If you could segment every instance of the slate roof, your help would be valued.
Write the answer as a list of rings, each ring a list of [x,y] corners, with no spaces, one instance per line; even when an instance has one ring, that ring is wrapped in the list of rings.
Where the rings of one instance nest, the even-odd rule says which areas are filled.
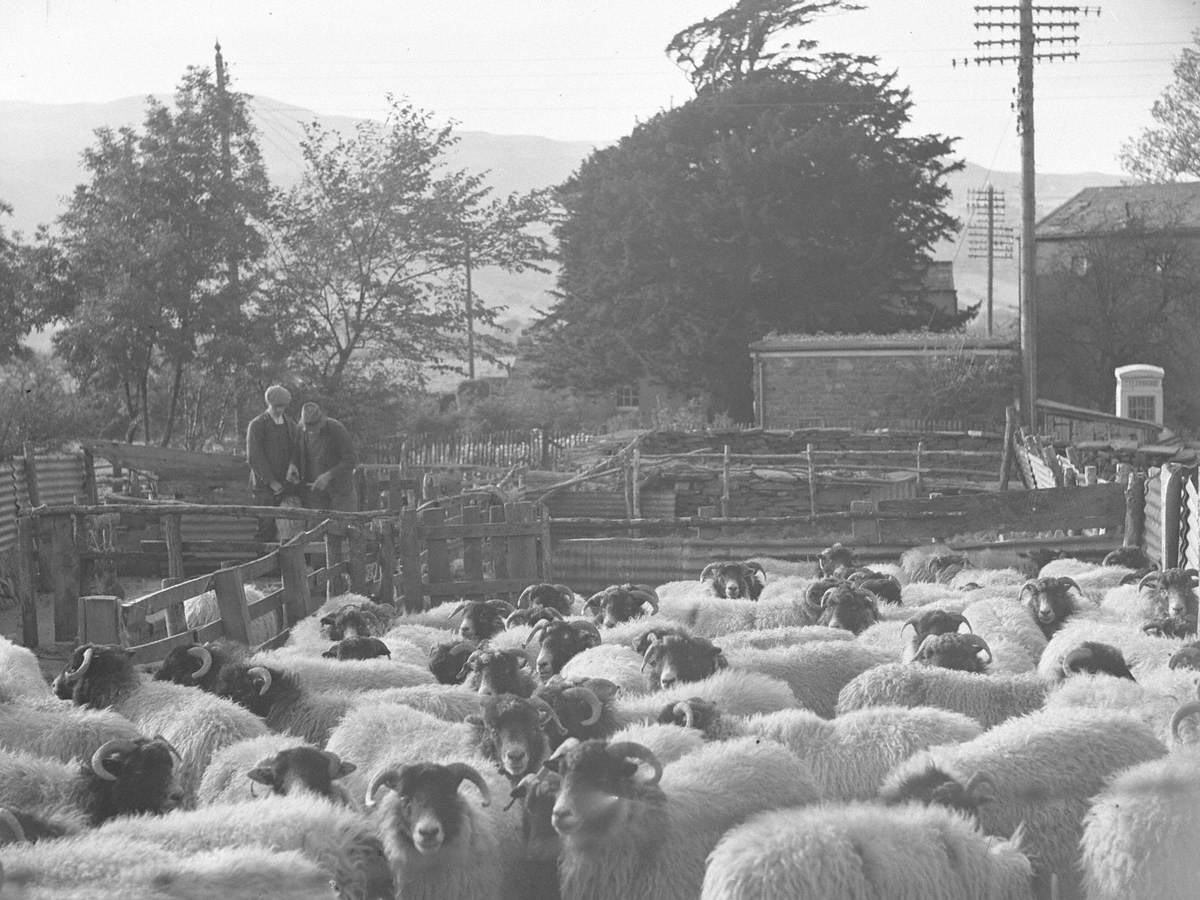
[[[1035,227],[1037,240],[1066,240],[1102,234],[1120,233],[1132,220],[1151,231],[1169,231],[1179,233],[1200,233],[1200,182],[1175,182],[1175,183],[1086,188],[1040,220]]]

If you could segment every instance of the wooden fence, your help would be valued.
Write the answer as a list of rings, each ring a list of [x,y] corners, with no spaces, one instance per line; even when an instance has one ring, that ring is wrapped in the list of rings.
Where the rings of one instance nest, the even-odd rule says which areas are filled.
[[[503,467],[523,465],[538,469],[559,469],[572,449],[591,440],[597,435],[583,431],[559,432],[535,428],[528,430],[507,430],[494,432],[438,434],[418,433],[397,436],[393,439],[365,449],[363,457],[375,463],[398,464],[407,469],[445,465]]]

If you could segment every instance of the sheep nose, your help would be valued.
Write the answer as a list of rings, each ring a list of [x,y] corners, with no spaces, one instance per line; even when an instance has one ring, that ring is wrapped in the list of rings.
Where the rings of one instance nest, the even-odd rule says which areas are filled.
[[[419,837],[427,841],[429,841],[437,838],[440,832],[440,826],[436,825],[423,825],[418,827],[417,832]]]
[[[662,689],[668,689],[674,686],[676,682],[676,678],[664,676],[660,680],[661,685]]]
[[[505,753],[505,759],[508,767],[511,774],[518,774],[523,773],[526,767],[527,755],[525,751],[521,750],[511,750]]]

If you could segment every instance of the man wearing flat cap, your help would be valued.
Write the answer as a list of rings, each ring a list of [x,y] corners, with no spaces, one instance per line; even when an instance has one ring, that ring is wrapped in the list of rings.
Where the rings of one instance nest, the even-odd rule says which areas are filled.
[[[247,457],[250,468],[250,482],[254,505],[265,506],[278,506],[289,492],[298,490],[300,459],[300,440],[299,427],[295,421],[288,417],[286,410],[291,401],[290,391],[280,385],[273,385],[265,391],[266,410],[248,423],[246,441]],[[262,518],[259,522],[255,537],[259,542],[274,542],[277,538],[275,518]]]
[[[320,404],[315,401],[307,401],[302,405],[300,440],[300,472],[303,480],[310,488],[308,501],[305,505],[311,508],[356,512],[357,504],[353,475],[357,460],[354,445],[348,431],[341,422],[325,414]]]

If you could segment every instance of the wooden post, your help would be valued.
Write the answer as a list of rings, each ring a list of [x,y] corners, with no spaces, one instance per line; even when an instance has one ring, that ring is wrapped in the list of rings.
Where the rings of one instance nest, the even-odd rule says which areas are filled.
[[[1015,408],[1011,404],[1005,407],[1005,424],[999,478],[999,490],[1004,491],[1008,489],[1009,475],[1013,461],[1014,450],[1013,445],[1016,427],[1017,413]]]
[[[50,518],[49,526],[50,532],[51,557],[55,562],[49,572],[54,598],[54,626],[55,640],[61,642],[75,642],[77,637],[78,621],[77,600],[81,593],[79,582],[79,559],[76,550],[71,517],[66,515],[55,515]]]
[[[421,612],[424,608],[424,596],[417,526],[417,515],[414,508],[405,508],[400,515],[399,553],[401,573],[401,599],[405,610],[409,612]]]
[[[326,554],[326,568],[331,570],[337,565],[347,560],[344,542],[344,528],[337,527],[337,523],[330,522],[325,534]],[[327,594],[338,595],[345,592],[345,579],[340,573],[330,575],[327,584]]]
[[[213,586],[218,604],[225,637],[247,646],[250,644],[249,631],[250,627],[245,590],[240,571],[234,567],[220,569],[213,574]]]
[[[632,459],[632,483],[631,487],[632,491],[632,518],[641,518],[640,495],[639,485],[640,475],[640,448],[634,448]]]
[[[920,496],[924,494],[924,484],[922,467],[923,465],[924,441],[918,441],[916,452],[916,466],[917,478],[916,487],[917,495]]]
[[[83,473],[82,487],[85,503],[92,505],[98,505],[98,493],[95,472],[94,456],[89,448],[84,447],[82,451]]]
[[[77,514],[72,517],[74,525],[74,533],[75,555],[78,563],[77,580],[78,591],[77,596],[89,590],[96,573],[96,560],[87,552],[91,549],[89,543],[89,517],[81,514]],[[78,631],[78,613],[76,600],[76,628]]]
[[[118,597],[106,595],[90,595],[78,598],[77,617],[80,625],[78,639],[80,643],[125,645],[122,639],[123,630],[121,626],[121,602]]]
[[[554,573],[552,556],[549,509],[543,505],[538,505],[536,512],[542,527],[539,546],[540,550],[539,560],[540,576],[539,580],[543,582],[552,582],[554,578]]]
[[[1132,547],[1143,547],[1144,540],[1146,473],[1132,472],[1125,490],[1126,503],[1125,526],[1125,532],[1123,540],[1123,546]]]
[[[38,482],[35,449],[33,443],[26,441],[23,445],[23,455],[26,487],[30,507],[40,506],[40,492]]]
[[[1099,483],[1098,474],[1098,469],[1096,465],[1086,465],[1084,469],[1085,485],[1095,485]]]
[[[1115,479],[1116,483],[1120,485],[1124,488],[1128,487],[1129,480],[1133,473],[1133,467],[1128,463],[1118,463],[1116,466]]]
[[[380,580],[377,598],[377,602],[392,604],[396,604],[395,579],[396,551],[395,542],[395,526],[391,520],[383,520],[379,533],[379,552],[378,561],[380,573]]]
[[[730,448],[727,443],[723,448],[722,473],[721,480],[722,488],[722,492],[720,500],[720,508],[721,516],[725,517],[729,515],[730,492]]]
[[[628,456],[624,456],[622,460],[622,471],[626,518],[633,518],[633,505],[631,481],[631,464]]]
[[[26,517],[19,517],[17,523],[16,588],[21,608],[22,622],[22,644],[31,649],[39,647],[38,613],[33,570],[35,562],[34,533],[35,521]]]
[[[811,442],[806,445],[807,470],[808,478],[810,515],[815,516],[817,511],[816,494],[815,468],[813,454],[813,446]]]
[[[280,548],[278,557],[283,586],[285,607],[289,626],[311,614],[321,604],[313,602],[308,575],[308,569],[302,545],[287,545]]]
[[[184,563],[181,516],[177,515],[164,515],[160,521],[160,531],[166,544],[168,576],[163,581],[163,587],[176,583],[184,579]],[[172,636],[188,631],[186,622],[185,609],[181,602],[167,607],[166,618],[168,634]]]
[[[367,591],[367,581],[366,536],[363,529],[357,526],[351,526],[345,536],[350,549],[348,554],[350,590],[356,594],[365,595]]]

